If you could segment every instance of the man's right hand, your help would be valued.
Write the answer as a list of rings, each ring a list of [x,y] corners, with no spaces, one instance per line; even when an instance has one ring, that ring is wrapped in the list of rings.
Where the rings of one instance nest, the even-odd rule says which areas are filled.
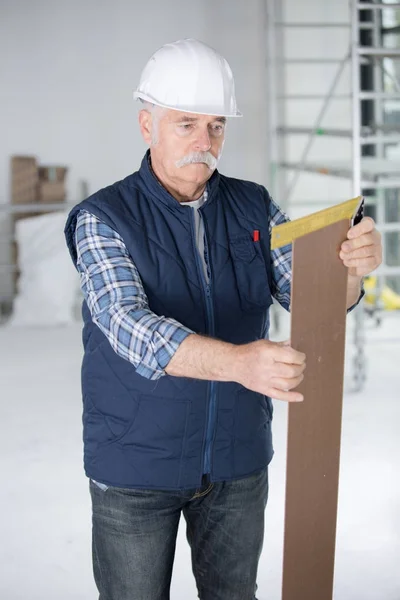
[[[303,379],[303,374],[305,367],[305,355],[291,348],[289,342],[271,342],[267,340],[260,340],[247,344],[237,345],[194,334],[191,334],[182,342],[166,368],[166,373],[171,376],[186,377],[219,381],[234,381],[249,389],[277,399],[289,402],[302,401],[304,397],[300,393],[291,391],[300,384]]]
[[[271,342],[267,340],[261,340],[244,345],[238,346],[236,352],[236,359],[234,367],[235,381],[249,389],[277,399],[289,402],[303,401],[303,395],[298,392],[291,391],[299,385],[304,378],[305,362],[306,358],[305,354],[291,348],[288,342]]]

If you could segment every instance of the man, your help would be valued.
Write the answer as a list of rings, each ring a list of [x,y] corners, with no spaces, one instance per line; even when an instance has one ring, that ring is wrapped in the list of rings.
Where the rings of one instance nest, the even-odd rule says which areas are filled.
[[[224,143],[227,118],[238,117],[232,73],[227,62],[211,48],[195,40],[182,40],[159,49],[144,69],[136,96],[144,103],[139,115],[140,132],[150,148],[138,172],[90,197],[72,210],[66,226],[67,243],[80,276],[84,297],[84,355],[82,373],[85,471],[89,478],[93,510],[93,565],[101,600],[168,600],[177,531],[181,512],[185,518],[197,587],[201,600],[251,600],[255,599],[257,567],[263,541],[264,515],[268,491],[268,466],[273,454],[271,439],[272,397],[288,402],[304,400],[295,389],[302,380],[306,357],[286,343],[268,342],[268,309],[274,296],[288,310],[290,305],[291,247],[270,252],[270,227],[287,220],[262,185],[221,176],[216,168]],[[371,219],[365,219],[351,230],[340,254],[349,271],[347,307],[351,307],[360,299],[361,277],[377,267],[381,258],[380,238]]]

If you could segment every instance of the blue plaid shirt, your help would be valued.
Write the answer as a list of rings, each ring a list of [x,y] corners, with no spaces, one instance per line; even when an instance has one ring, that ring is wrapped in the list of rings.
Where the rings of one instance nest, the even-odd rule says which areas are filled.
[[[149,379],[157,379],[165,374],[165,368],[184,339],[190,334],[194,332],[173,319],[154,314],[149,308],[147,299],[138,270],[133,262],[121,237],[112,229],[93,215],[85,211],[79,211],[75,236],[77,255],[77,267],[80,275],[81,287],[93,320],[105,335],[117,354],[132,363],[139,374]],[[285,309],[290,310],[291,246],[286,246],[272,251],[273,281],[272,294]],[[274,226],[290,220],[272,200],[270,206],[270,229]]]

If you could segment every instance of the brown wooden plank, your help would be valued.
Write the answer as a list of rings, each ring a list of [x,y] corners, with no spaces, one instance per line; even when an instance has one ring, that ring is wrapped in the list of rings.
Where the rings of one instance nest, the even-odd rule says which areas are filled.
[[[347,234],[350,221],[342,220],[294,241],[293,250],[292,306],[291,313],[291,343],[294,348],[307,353],[305,379],[298,388],[304,395],[304,402],[289,405],[283,584],[282,600],[332,600],[333,587],[341,428],[345,339],[347,271],[339,258],[339,249]]]

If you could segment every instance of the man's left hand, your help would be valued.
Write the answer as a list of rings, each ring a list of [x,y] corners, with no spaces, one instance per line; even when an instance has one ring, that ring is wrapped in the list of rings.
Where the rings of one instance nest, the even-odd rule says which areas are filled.
[[[382,263],[382,250],[381,235],[375,228],[375,223],[373,219],[369,217],[364,217],[358,224],[350,228],[347,235],[347,240],[341,245],[340,256],[344,264],[349,270],[349,276],[360,278],[369,274],[377,268]]]

